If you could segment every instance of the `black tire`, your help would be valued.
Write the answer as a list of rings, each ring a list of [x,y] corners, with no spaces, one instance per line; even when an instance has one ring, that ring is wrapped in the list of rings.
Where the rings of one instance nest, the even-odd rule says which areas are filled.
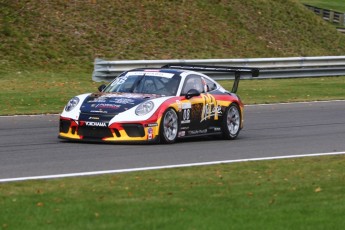
[[[230,140],[236,139],[239,134],[242,125],[241,112],[237,104],[231,104],[230,106],[226,108],[223,118],[222,123],[222,133],[224,138]]]
[[[175,142],[178,136],[178,118],[177,114],[175,110],[171,108],[169,108],[163,114],[160,126],[160,134],[159,132],[160,138],[160,142],[163,143],[171,144]]]

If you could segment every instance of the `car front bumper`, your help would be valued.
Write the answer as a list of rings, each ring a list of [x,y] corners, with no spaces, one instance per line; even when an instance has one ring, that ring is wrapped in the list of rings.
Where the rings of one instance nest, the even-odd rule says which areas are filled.
[[[114,123],[108,126],[88,126],[87,122],[74,120],[69,118],[60,117],[59,134],[59,138],[80,141],[112,142],[157,142],[159,139],[159,123],[155,122],[129,123]]]

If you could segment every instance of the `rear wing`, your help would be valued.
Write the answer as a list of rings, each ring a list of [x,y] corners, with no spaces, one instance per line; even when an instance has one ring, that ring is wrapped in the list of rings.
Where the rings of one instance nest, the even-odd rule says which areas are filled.
[[[258,77],[259,75],[259,70],[258,68],[244,67],[237,67],[217,66],[198,65],[180,64],[168,64],[161,67],[162,68],[182,69],[186,70],[201,71],[219,72],[223,72],[234,73],[235,77],[233,85],[231,92],[236,94],[238,87],[241,76],[242,73],[247,73],[251,74],[252,77]]]

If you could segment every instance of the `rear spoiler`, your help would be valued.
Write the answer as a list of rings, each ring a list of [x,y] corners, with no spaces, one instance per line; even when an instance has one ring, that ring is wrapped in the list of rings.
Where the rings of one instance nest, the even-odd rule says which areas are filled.
[[[242,73],[250,73],[252,77],[258,77],[259,75],[259,70],[258,68],[244,67],[237,67],[217,66],[198,65],[178,64],[168,64],[161,67],[162,68],[180,69],[198,71],[206,71],[219,72],[223,72],[234,73],[235,77],[234,83],[231,92],[236,94],[238,87],[241,76]]]

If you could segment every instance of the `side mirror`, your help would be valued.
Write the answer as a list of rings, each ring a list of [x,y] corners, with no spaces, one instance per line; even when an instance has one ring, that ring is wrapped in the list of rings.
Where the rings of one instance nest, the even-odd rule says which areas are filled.
[[[102,92],[103,90],[106,86],[107,85],[103,84],[98,87],[99,92]]]
[[[195,96],[199,96],[200,94],[200,93],[198,90],[194,89],[190,89],[187,93],[185,97],[187,98],[185,99],[189,99]]]

